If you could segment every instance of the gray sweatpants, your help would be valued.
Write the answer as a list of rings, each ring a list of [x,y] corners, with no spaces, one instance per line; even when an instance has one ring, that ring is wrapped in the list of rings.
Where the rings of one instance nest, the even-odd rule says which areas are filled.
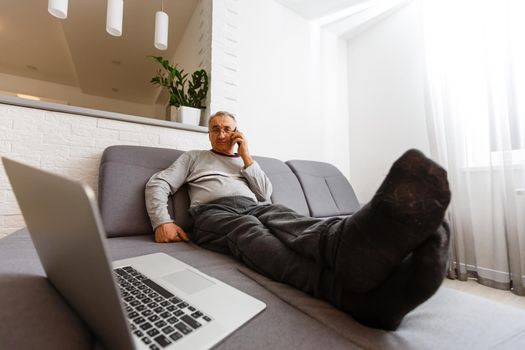
[[[320,219],[303,216],[282,205],[275,204],[259,205],[251,199],[243,197],[227,197],[189,210],[195,222],[190,237],[193,242],[205,248],[227,254],[231,254],[251,268],[276,281],[291,285],[309,294],[339,305],[340,290],[334,277],[333,268],[339,236],[338,232],[342,229],[343,218]]]

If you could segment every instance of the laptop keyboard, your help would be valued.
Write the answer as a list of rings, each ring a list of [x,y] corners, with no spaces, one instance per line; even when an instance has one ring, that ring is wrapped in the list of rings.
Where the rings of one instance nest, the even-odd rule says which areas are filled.
[[[128,318],[130,320],[132,332],[152,349],[161,349],[197,330],[213,320],[199,310],[151,280],[130,266],[126,266],[114,269],[124,303]]]

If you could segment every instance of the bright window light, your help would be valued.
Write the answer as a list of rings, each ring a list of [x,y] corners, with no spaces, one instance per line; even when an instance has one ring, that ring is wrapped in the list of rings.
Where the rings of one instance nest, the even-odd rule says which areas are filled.
[[[520,163],[525,164],[522,150],[525,150],[525,22],[522,17],[525,12],[525,0],[423,0],[423,17],[429,93],[433,113],[449,121],[448,125],[454,125],[457,140],[464,142],[466,151],[465,166],[486,166],[497,161],[502,151],[513,152]],[[452,134],[441,137],[451,138]]]

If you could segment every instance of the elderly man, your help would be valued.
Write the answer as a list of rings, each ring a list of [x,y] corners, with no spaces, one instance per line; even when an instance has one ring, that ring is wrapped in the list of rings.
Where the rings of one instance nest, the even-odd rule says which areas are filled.
[[[322,219],[305,217],[284,206],[270,203],[272,186],[268,178],[250,154],[245,136],[238,130],[235,118],[227,112],[217,112],[209,118],[209,136],[212,150],[187,151],[168,168],[152,176],[146,186],[146,204],[157,242],[192,241],[208,249],[232,255],[257,271],[277,281],[286,283],[324,300],[345,311],[364,324],[385,329],[396,329],[406,314],[433,294],[443,281],[448,254],[449,229],[442,219],[451,198],[445,170],[416,150],[408,151],[394,163],[383,183],[371,201],[351,217]],[[187,233],[172,220],[167,209],[168,197],[185,183],[189,184],[190,213],[194,221],[191,233]]]

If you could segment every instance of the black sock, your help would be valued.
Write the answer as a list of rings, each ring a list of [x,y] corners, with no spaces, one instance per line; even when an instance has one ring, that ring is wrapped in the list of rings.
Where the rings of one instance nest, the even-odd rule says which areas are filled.
[[[434,233],[443,220],[445,211],[450,201],[450,193],[445,170],[417,150],[409,150],[394,163],[385,179],[371,201],[353,216],[344,220],[341,224],[334,263],[336,277],[344,288],[351,292],[361,293],[371,290],[382,282],[401,262],[406,256]]]
[[[441,284],[445,276],[448,257],[449,241],[450,234],[447,223],[443,223],[433,235],[406,257],[398,267],[378,286],[372,290],[362,294],[352,293],[343,293],[340,307],[351,315],[359,322],[372,327],[393,330],[397,329],[405,315],[433,295]]]

